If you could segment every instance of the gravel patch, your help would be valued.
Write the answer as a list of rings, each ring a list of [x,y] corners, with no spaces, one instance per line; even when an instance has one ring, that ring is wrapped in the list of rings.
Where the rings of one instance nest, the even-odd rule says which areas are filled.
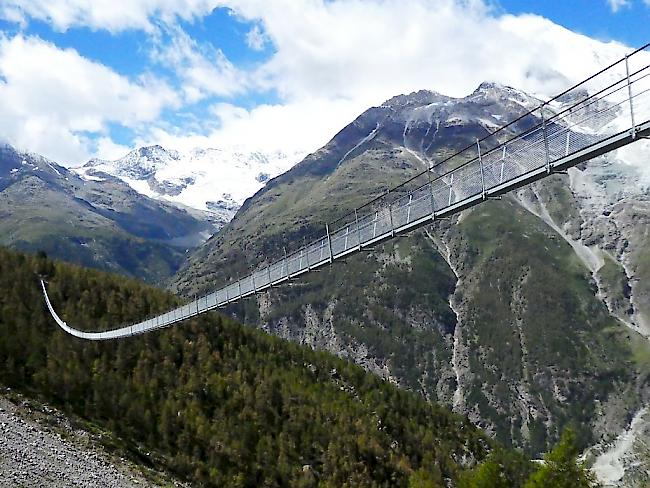
[[[0,487],[66,487],[97,488],[102,487],[119,488],[136,487],[143,488],[163,486],[148,479],[136,469],[134,464],[120,458],[111,457],[88,432],[73,428],[68,420],[57,411],[46,406],[42,408],[46,416],[36,419],[31,408],[20,401],[15,403],[0,395]],[[164,486],[187,486],[169,480],[169,476],[162,476],[165,480]],[[44,419],[49,425],[44,425]]]

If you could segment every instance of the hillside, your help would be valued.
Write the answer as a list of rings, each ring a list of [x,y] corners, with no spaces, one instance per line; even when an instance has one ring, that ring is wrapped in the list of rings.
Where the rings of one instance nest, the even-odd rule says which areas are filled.
[[[204,486],[314,486],[317,480],[321,486],[407,486],[410,479],[429,480],[427,486],[443,486],[443,479],[457,480],[462,472],[484,458],[492,443],[468,421],[335,357],[286,342],[214,314],[193,320],[171,329],[124,341],[103,343],[82,342],[65,334],[50,320],[37,285],[37,273],[47,275],[52,300],[68,321],[98,329],[128,321],[169,306],[175,300],[172,296],[130,280],[0,249],[0,384],[39,397],[81,417],[120,438],[126,454],[140,463],[169,470],[179,477]]]
[[[53,256],[75,263],[142,278],[152,282],[161,282],[176,271],[185,257],[186,250],[202,243],[213,231],[213,226],[197,211],[189,211],[140,195],[119,179],[112,177],[81,178],[77,174],[38,155],[18,152],[10,146],[0,145],[0,245],[31,252],[42,250]]]
[[[230,309],[239,319],[285,338],[348,358],[385,378],[463,413],[497,439],[537,456],[555,442],[565,424],[577,423],[580,446],[612,439],[649,400],[650,344],[647,339],[647,281],[636,279],[649,271],[645,257],[650,247],[641,224],[647,220],[647,193],[641,166],[618,162],[616,153],[492,202],[487,202],[450,221],[444,221],[336,265]],[[363,113],[322,148],[283,175],[272,180],[242,207],[230,224],[198,250],[174,279],[173,288],[187,295],[214,289],[270,258],[281,257],[286,242],[300,244],[322,234],[325,225],[445,156],[475,141],[491,129],[526,112],[539,101],[515,89],[486,82],[466,97],[457,99],[426,91],[399,96]],[[624,181],[627,192],[618,191]]]

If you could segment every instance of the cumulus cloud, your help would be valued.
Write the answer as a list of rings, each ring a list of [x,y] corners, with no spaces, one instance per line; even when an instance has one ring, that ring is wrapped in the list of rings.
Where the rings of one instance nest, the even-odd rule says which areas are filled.
[[[477,1],[464,2],[448,0],[357,0],[326,2],[288,0],[273,2],[234,0],[229,5],[246,19],[259,19],[276,50],[274,55],[256,74],[260,85],[275,89],[286,99],[307,97],[316,92],[334,98],[363,99],[377,103],[396,94],[427,88],[458,96],[466,94],[485,79],[506,83],[523,89],[547,94],[594,71],[609,59],[620,55],[622,46],[615,43],[600,43],[567,30],[543,18],[531,15],[513,16],[495,16],[485,3]]]
[[[36,38],[17,35],[12,38],[0,36],[0,133],[12,143],[22,148],[36,151],[62,162],[79,162],[90,154],[92,143],[89,136],[94,133],[107,134],[107,123],[115,122],[127,127],[135,127],[155,121],[166,106],[177,106],[178,100],[174,92],[165,84],[150,76],[142,76],[136,80],[129,80],[100,64],[87,60],[71,49],[62,50],[52,44]]]
[[[173,68],[181,80],[181,89],[188,103],[194,103],[210,96],[221,96],[228,97],[245,91],[247,87],[247,74],[233,65],[220,49],[207,45],[200,45],[177,26],[165,28],[166,37],[170,38],[168,42],[161,42],[153,49],[152,56],[155,61]],[[161,38],[161,34],[155,37]]]
[[[152,126],[150,131],[136,142],[140,145],[158,144],[180,150],[187,150],[197,147],[245,147],[251,150],[297,152],[312,151],[322,146],[337,132],[342,128],[342,121],[350,122],[366,107],[360,104],[345,100],[334,100],[323,98],[312,98],[278,104],[263,104],[249,110],[229,103],[220,103],[212,106],[210,122],[201,129],[189,132],[183,129],[166,126]]]

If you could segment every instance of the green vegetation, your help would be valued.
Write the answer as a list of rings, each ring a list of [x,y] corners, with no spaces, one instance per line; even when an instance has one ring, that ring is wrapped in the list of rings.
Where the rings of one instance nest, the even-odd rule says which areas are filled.
[[[544,463],[530,478],[523,487],[526,488],[545,488],[549,487],[558,488],[587,488],[595,486],[595,478],[585,469],[584,465],[576,460],[579,453],[576,447],[575,436],[572,430],[566,430],[563,434],[557,446],[549,453],[544,458]]]
[[[225,486],[405,486],[416,472],[442,487],[443,478],[457,479],[462,470],[456,459],[483,459],[490,442],[465,420],[326,353],[318,353],[237,324],[215,313],[162,332],[116,342],[94,343],[80,341],[59,330],[48,315],[37,282],[37,273],[47,275],[53,304],[71,324],[99,329],[138,318],[174,304],[174,297],[131,280],[0,250],[0,383],[42,397],[131,441],[133,454],[147,460],[139,453],[154,448],[174,473],[203,485]]]
[[[143,464],[169,470],[176,475],[204,486],[388,487],[441,488],[450,480],[462,488],[499,487],[485,482],[491,478],[508,481],[506,486],[521,487],[532,472],[539,480],[556,472],[552,469],[538,470],[520,454],[498,448],[468,421],[326,353],[316,352],[237,324],[214,313],[164,331],[116,342],[94,343],[78,340],[62,332],[48,316],[37,282],[37,276],[47,276],[51,298],[63,317],[78,326],[100,329],[139,318],[177,303],[175,297],[129,279],[49,261],[42,255],[32,257],[0,249],[0,384],[43,399],[87,420],[90,430],[101,433],[107,445]],[[552,454],[549,460],[572,462],[566,455],[576,456],[572,437],[561,444],[562,456]]]
[[[461,476],[459,488],[504,488],[519,487],[523,486],[526,481],[535,471],[534,465],[521,454],[515,451],[509,451],[501,449],[496,449],[479,465]]]

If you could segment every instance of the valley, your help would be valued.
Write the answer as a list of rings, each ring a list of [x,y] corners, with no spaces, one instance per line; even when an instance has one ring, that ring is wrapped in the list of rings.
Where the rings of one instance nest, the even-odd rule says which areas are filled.
[[[643,166],[648,143],[640,142],[635,147],[614,152],[475,208],[382,245],[284,286],[257,294],[253,300],[229,306],[226,314],[280,338],[351,361],[382,380],[452,410],[501,444],[535,459],[558,443],[565,428],[572,427],[578,447],[587,451],[587,459],[608,486],[643,482],[643,470],[628,468],[646,463],[645,445],[624,440],[647,428],[650,364],[646,277],[648,270],[648,175]],[[29,251],[41,251],[77,263],[168,284],[170,289],[188,298],[211,291],[264,263],[264,256],[280,256],[285,241],[306,242],[320,235],[325,224],[488,132],[500,122],[523,114],[539,100],[520,91],[493,83],[483,83],[469,97],[455,98],[425,91],[395,97],[361,114],[326,145],[277,177],[242,184],[241,195],[258,185],[260,189],[248,199],[221,194],[218,200],[206,200],[204,190],[212,178],[201,174],[204,183],[196,184],[190,166],[176,153],[157,147],[142,148],[115,162],[93,161],[74,171],[6,146],[2,155],[6,245]],[[189,476],[182,460],[166,465],[183,478]],[[181,178],[164,173],[180,166],[189,172]],[[219,475],[196,471],[199,479],[226,480]],[[78,317],[78,310],[63,307],[64,316]],[[155,311],[127,292],[149,315]],[[111,299],[111,311],[119,306],[121,292]],[[245,162],[249,178],[258,168]],[[260,167],[280,168],[266,159]],[[108,317],[101,316],[101,328],[109,326]],[[223,179],[225,185],[236,186],[235,180]],[[135,268],[127,259],[140,259]]]

